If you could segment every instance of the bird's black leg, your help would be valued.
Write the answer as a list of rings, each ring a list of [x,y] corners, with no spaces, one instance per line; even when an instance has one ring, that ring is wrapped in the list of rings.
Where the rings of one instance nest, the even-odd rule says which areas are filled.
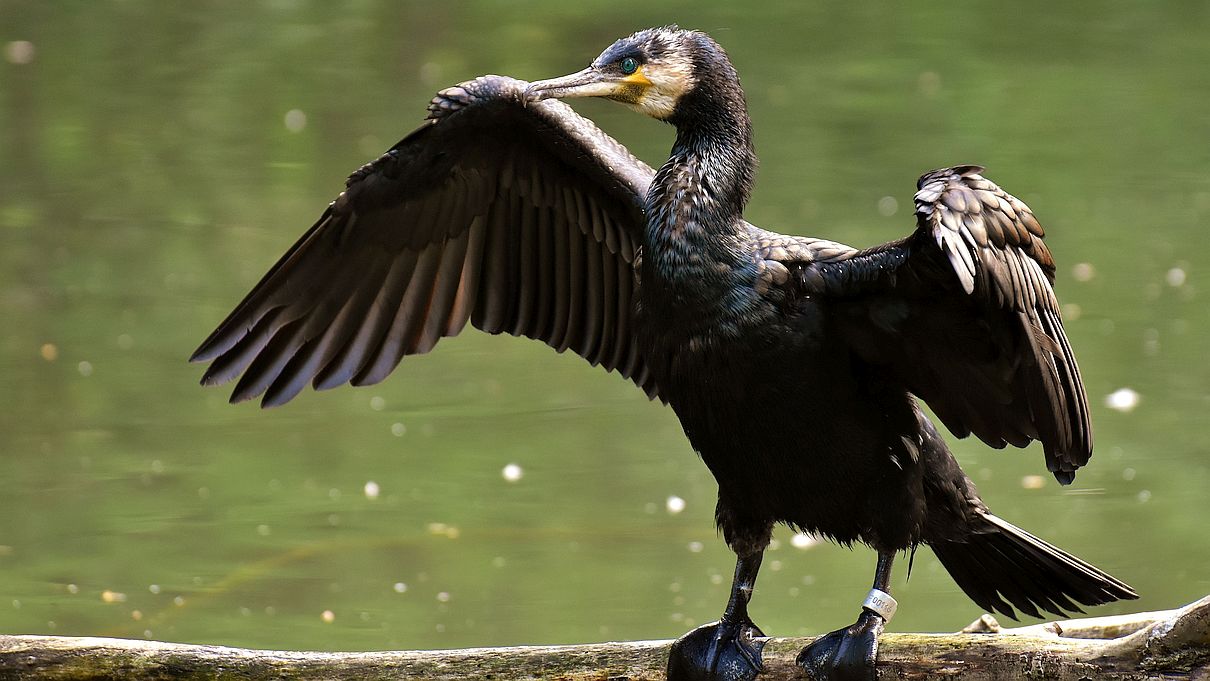
[[[890,575],[894,557],[894,551],[879,551],[879,558],[872,590],[863,605],[863,610],[854,624],[821,637],[802,650],[796,661],[804,670],[809,678],[819,681],[873,681],[876,677],[877,638],[895,610],[895,600],[889,596]]]
[[[672,646],[667,669],[667,678],[671,681],[747,681],[756,677],[762,667],[761,652],[765,642],[764,635],[749,618],[747,610],[763,555],[763,549],[754,552],[739,555],[729,600],[721,620],[698,627],[679,638]]]

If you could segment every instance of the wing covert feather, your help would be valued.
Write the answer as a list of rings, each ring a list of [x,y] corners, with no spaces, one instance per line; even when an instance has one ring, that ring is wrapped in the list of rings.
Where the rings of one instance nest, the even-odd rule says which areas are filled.
[[[765,248],[766,258],[792,267],[791,287],[836,303],[828,309],[857,354],[901,379],[910,391],[925,401],[956,436],[974,434],[992,447],[1023,446],[1036,439],[1042,442],[1048,469],[1065,485],[1092,454],[1092,430],[1080,372],[1062,325],[1058,302],[1053,291],[1055,265],[1043,241],[1044,231],[1027,206],[982,176],[980,166],[959,166],[928,172],[919,179],[915,203],[917,230],[905,239],[862,251],[832,248],[817,240],[798,239],[798,245],[810,253],[807,258],[772,238]]]

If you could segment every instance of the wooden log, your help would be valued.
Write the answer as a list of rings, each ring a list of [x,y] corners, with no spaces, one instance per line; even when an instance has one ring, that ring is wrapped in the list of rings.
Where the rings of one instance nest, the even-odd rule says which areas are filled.
[[[558,679],[568,681],[662,681],[670,640],[564,646],[485,648],[439,651],[343,653],[269,651],[136,640],[102,638],[0,635],[0,678],[63,681],[117,679],[140,681],[223,679],[258,681],[262,679],[386,679],[485,680]],[[1181,679],[1210,679],[1210,595],[1181,609],[1165,611],[1060,621],[1012,629],[1002,628],[987,614],[957,634],[883,634],[877,666],[879,679]],[[765,669],[760,680],[802,679],[793,659],[812,638],[771,638],[764,650]]]

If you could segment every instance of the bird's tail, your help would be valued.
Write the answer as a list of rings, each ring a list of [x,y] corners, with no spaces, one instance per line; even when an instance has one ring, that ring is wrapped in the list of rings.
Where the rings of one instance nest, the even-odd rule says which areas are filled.
[[[1034,617],[1040,617],[1039,609],[1061,616],[1068,616],[1068,611],[1083,612],[1077,604],[1090,606],[1139,597],[1131,587],[1079,558],[989,513],[980,513],[984,522],[964,541],[936,541],[929,545],[960,588],[978,605],[990,611],[995,610],[1016,619],[1013,606]]]

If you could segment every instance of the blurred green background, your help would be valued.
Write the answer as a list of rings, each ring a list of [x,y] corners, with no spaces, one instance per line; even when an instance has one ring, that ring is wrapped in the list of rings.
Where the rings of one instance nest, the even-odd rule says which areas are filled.
[[[280,410],[227,406],[225,389],[201,389],[186,357],[338,192],[346,175],[418,125],[435,89],[489,71],[535,80],[578,70],[618,36],[669,21],[709,31],[730,51],[747,89],[762,164],[748,218],[763,227],[869,246],[912,230],[910,203],[916,177],[929,168],[971,161],[1032,206],[1050,233],[1069,333],[1083,367],[1096,427],[1097,455],[1068,490],[1046,477],[1040,450],[996,452],[970,440],[955,443],[957,454],[995,511],[1135,585],[1143,600],[1096,614],[1174,607],[1210,592],[1207,327],[1210,284],[1210,5],[1200,2],[862,4],[563,2],[0,2],[0,632],[112,635],[260,647],[344,650],[550,643],[671,637],[720,614],[734,561],[712,527],[715,486],[666,408],[648,402],[629,384],[531,341],[469,332],[404,365],[379,387],[306,394]],[[820,633],[851,622],[873,573],[874,553],[822,545],[799,549],[780,529],[752,606],[754,619],[770,634]],[[980,614],[923,549],[909,581],[901,569],[894,582],[901,608],[893,630],[956,630]],[[604,101],[575,104],[653,165],[664,159],[673,131]]]

